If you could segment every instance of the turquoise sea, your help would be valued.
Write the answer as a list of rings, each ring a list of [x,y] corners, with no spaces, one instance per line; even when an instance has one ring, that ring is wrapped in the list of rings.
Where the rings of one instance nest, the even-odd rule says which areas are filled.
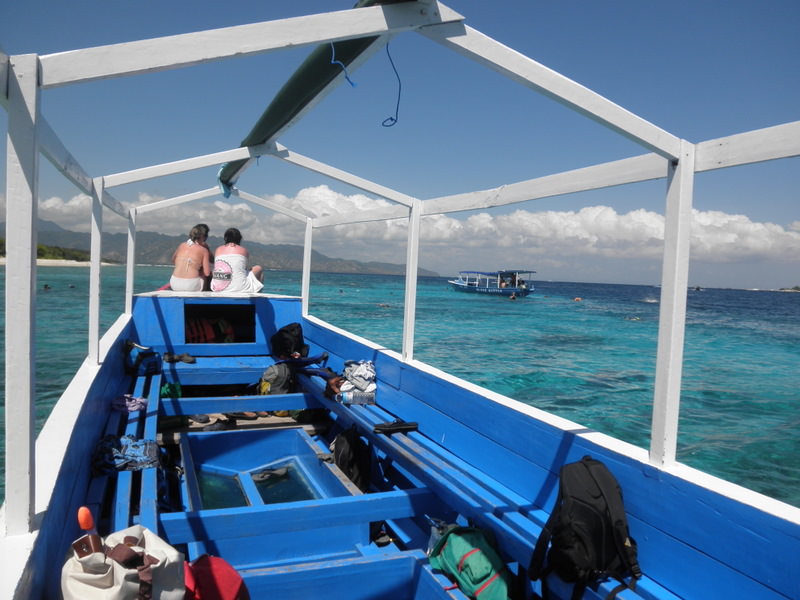
[[[657,336],[659,288],[645,286],[535,281],[536,293],[515,301],[457,293],[449,289],[445,278],[424,278],[419,281],[415,358],[511,397],[646,448],[649,441]],[[800,507],[800,322],[800,293],[706,289],[688,291],[688,314],[678,456],[680,461]],[[88,268],[41,267],[38,271],[37,412],[39,427],[86,354]],[[402,340],[403,277],[316,274],[312,275],[311,314],[398,351]],[[103,327],[108,326],[123,307],[124,267],[105,267],[103,273]],[[277,293],[300,294],[299,272],[267,272],[266,290]],[[168,280],[171,267],[138,267],[136,291],[154,290]]]

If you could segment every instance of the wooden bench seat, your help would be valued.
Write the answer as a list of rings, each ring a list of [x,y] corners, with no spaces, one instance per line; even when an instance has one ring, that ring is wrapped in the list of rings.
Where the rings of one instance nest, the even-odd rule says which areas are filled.
[[[167,416],[222,413],[229,412],[252,411],[298,410],[314,408],[320,408],[321,404],[314,395],[305,393],[291,393],[291,394],[227,396],[221,397],[217,396],[197,398],[165,398],[161,399],[162,415]]]
[[[95,475],[90,481],[85,503],[95,516],[98,531],[104,535],[127,527],[137,522],[155,531],[157,526],[158,494],[158,476],[157,467],[153,466],[136,471],[118,471],[114,473]],[[148,402],[146,409],[140,411],[126,412],[110,409],[103,436],[119,437],[129,435],[137,439],[155,440],[156,436],[161,378],[161,374],[135,377],[130,393],[137,397],[146,397]],[[109,500],[112,511],[107,513],[103,508]]]
[[[194,356],[195,363],[177,362],[163,363],[163,374],[166,381],[178,381],[183,385],[234,384],[253,384],[257,382],[264,371],[275,362],[271,356],[261,355],[199,356]]]
[[[428,560],[420,551],[354,557],[337,560],[317,561],[300,566],[295,565],[243,570],[241,574],[253,598],[287,598],[312,597],[307,594],[308,589],[324,591],[324,597],[354,600],[373,600],[377,598],[396,600],[467,600],[458,590],[446,590],[450,583],[442,576],[434,574],[426,564]]]
[[[491,529],[501,534],[500,551],[510,561],[520,565],[520,571],[524,572],[530,560],[535,543],[548,516],[547,512],[493,478],[452,453],[446,448],[418,432],[388,435],[373,433],[375,424],[396,420],[396,416],[383,409],[380,405],[355,405],[348,407],[326,399],[322,396],[320,401],[335,413],[345,425],[355,424],[361,434],[378,450],[395,460],[395,469],[400,462],[410,474],[443,498],[450,507],[479,526]],[[625,590],[618,598],[643,598],[649,600],[676,600],[678,597],[645,576],[637,584],[637,591]],[[548,580],[551,590],[556,597],[569,597],[573,587],[551,574]],[[600,583],[596,590],[587,589],[583,598],[604,598],[617,584],[616,580]],[[324,388],[317,379],[302,378],[303,385],[306,390],[319,396]],[[540,584],[536,582],[532,585],[536,591],[540,591]]]

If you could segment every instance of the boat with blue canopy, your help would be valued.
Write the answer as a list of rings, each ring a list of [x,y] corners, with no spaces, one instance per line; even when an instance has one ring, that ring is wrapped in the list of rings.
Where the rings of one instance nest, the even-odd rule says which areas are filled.
[[[500,596],[517,600],[576,598],[572,582],[550,569],[536,575],[528,569],[558,498],[561,468],[589,456],[605,464],[621,486],[631,536],[638,544],[639,576],[624,583],[600,576],[577,597],[659,600],[730,598],[785,600],[800,598],[800,509],[683,464],[676,458],[694,178],[697,172],[800,156],[800,121],[696,143],[674,135],[473,28],[466,17],[436,0],[363,1],[353,9],[50,54],[0,55],[0,100],[8,115],[5,357],[6,497],[0,514],[1,598],[33,600],[62,597],[62,567],[84,549],[79,540],[144,527],[192,564],[210,554],[231,566],[254,598],[347,598],[351,600],[464,600],[468,597],[429,555],[443,523],[487,531],[497,557],[485,584],[508,582]],[[667,181],[659,330],[649,441],[641,447],[601,433],[415,360],[416,293],[422,218],[426,216],[478,210],[656,179]],[[640,145],[643,154],[487,189],[422,200],[296,152],[277,141],[362,63],[400,35],[450,49]],[[240,146],[118,172],[89,174],[48,122],[41,96],[46,89],[150,73],[168,78],[173,70],[310,46],[309,57],[279,92]],[[134,291],[138,216],[207,198],[276,212],[305,226],[301,294]],[[47,366],[35,362],[38,169],[40,154],[91,200],[91,260],[89,274],[87,355],[37,436],[35,379],[47,379]],[[406,219],[406,271],[402,347],[394,351],[316,317],[311,311],[312,247],[319,228]],[[388,200],[376,209],[341,215],[286,206],[271,190],[247,191],[246,170],[262,156],[284,161]],[[125,308],[105,330],[100,317],[103,213],[110,211],[128,221]],[[219,177],[175,197],[124,205],[113,196],[115,186],[142,186],[142,200],[155,178],[207,171],[210,166]],[[132,441],[135,452],[122,462],[97,459],[107,439]],[[296,357],[275,348],[275,335],[295,323],[303,333]],[[521,270],[462,274],[463,288],[483,277],[500,279],[515,274],[519,296]],[[267,389],[268,373],[289,369],[294,384],[287,390]],[[441,350],[456,359],[471,345],[456,340]],[[343,392],[344,380],[359,388],[361,402]],[[115,164],[126,158],[115,142]],[[524,293],[534,290],[526,276]]]
[[[534,286],[531,280],[535,271],[514,269],[509,269],[491,272],[477,271],[460,271],[457,279],[447,280],[454,290],[462,292],[495,295],[511,297],[525,297],[534,291]]]

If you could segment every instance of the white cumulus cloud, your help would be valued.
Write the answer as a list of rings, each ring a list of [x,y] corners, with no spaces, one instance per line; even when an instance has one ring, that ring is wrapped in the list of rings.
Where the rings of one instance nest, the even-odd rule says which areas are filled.
[[[619,214],[612,206],[586,206],[576,211],[535,211],[520,209],[504,214],[495,214],[485,211],[468,214],[427,216],[421,220],[421,238],[424,256],[432,268],[450,272],[462,268],[493,268],[512,263],[564,265],[592,259],[619,261],[660,261],[663,246],[664,216],[642,208]],[[786,225],[755,221],[745,215],[694,209],[691,233],[691,256],[693,261],[723,263],[768,261],[793,265],[800,261],[800,220]],[[305,223],[235,197],[218,199],[174,206],[140,215],[138,225],[140,229],[174,235],[186,233],[194,223],[208,223],[214,236],[221,236],[227,227],[238,227],[246,240],[268,244],[303,243]],[[359,223],[325,228],[314,232],[315,249],[335,257],[394,262],[404,262],[407,224],[403,218],[391,221]],[[303,189],[296,196],[272,195],[264,198],[297,213],[318,216],[352,216],[391,206],[390,202],[360,194],[342,194],[322,185]],[[91,204],[89,196],[79,194],[69,198],[50,197],[39,201],[39,217],[74,231],[89,232]],[[104,227],[107,231],[125,232],[127,221],[106,211]],[[142,206],[163,198],[142,193],[134,203]]]

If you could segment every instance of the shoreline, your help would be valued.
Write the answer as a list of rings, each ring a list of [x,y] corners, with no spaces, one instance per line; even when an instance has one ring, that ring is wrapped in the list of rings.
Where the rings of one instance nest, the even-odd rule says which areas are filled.
[[[88,261],[78,261],[62,259],[37,259],[36,260],[37,267],[46,267],[50,266],[55,267],[89,267],[91,263]],[[101,262],[101,266],[121,266],[114,263]],[[6,257],[0,257],[0,266],[6,265]]]

